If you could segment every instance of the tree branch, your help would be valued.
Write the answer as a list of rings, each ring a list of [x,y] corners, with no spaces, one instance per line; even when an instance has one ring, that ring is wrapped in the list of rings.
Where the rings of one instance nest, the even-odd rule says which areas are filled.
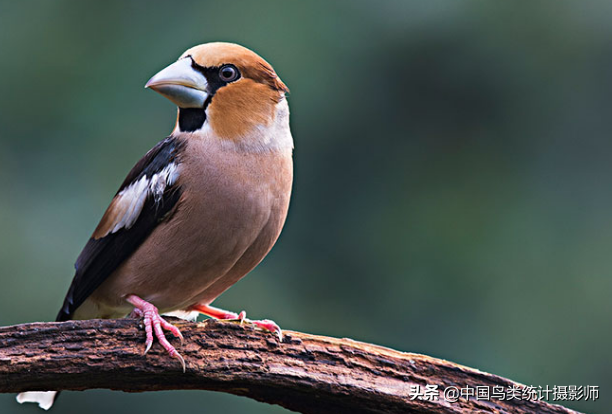
[[[188,366],[184,374],[178,360],[170,358],[157,343],[148,354],[144,356],[144,333],[139,322],[133,319],[75,321],[56,323],[33,323],[0,328],[0,392],[9,393],[30,390],[79,390],[102,388],[132,392],[177,389],[200,389],[227,392],[282,406],[303,413],[457,413],[462,412],[495,413],[577,413],[568,409],[541,401],[460,399],[456,403],[444,400],[443,391],[448,386],[467,387],[523,387],[509,380],[446,361],[418,354],[404,353],[378,346],[354,341],[286,331],[283,343],[269,333],[260,331],[250,325],[210,320],[200,323],[172,320],[183,332],[186,341],[179,348]],[[411,386],[419,385],[423,391],[426,385],[437,385],[441,395],[437,400],[411,399]]]

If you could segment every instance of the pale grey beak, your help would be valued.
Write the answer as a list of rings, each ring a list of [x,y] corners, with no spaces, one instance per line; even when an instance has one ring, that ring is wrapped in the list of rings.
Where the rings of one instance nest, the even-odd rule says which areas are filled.
[[[205,102],[208,97],[208,83],[205,76],[192,67],[192,62],[190,57],[185,57],[170,65],[153,76],[144,87],[149,88],[159,93],[176,104],[179,108],[203,108]]]

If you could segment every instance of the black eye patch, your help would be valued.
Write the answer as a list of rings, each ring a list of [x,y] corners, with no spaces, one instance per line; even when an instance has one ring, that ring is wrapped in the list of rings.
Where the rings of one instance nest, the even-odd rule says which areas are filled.
[[[241,72],[233,65],[227,64],[217,67],[205,67],[198,65],[190,56],[192,63],[192,67],[206,77],[208,84],[208,92],[210,96],[214,95],[218,89],[241,78]]]
[[[237,80],[241,77],[240,71],[233,65],[227,64],[217,67],[204,67],[197,64],[191,56],[187,56],[191,61],[192,68],[201,73],[206,77],[208,85],[207,91],[208,97],[205,102],[203,108],[180,108],[179,113],[179,127],[181,131],[192,132],[201,128],[206,120],[206,110],[217,90],[226,85]]]

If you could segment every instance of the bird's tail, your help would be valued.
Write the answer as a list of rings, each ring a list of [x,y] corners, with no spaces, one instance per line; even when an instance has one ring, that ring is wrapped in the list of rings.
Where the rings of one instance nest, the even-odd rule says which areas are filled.
[[[51,408],[58,393],[57,391],[30,391],[28,392],[23,392],[17,395],[17,400],[20,404],[27,402],[38,403],[39,407],[45,410],[49,410]]]

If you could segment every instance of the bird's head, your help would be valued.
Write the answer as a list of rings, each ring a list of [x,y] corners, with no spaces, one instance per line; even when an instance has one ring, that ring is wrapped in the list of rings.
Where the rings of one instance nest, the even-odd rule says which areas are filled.
[[[184,52],[178,60],[156,74],[147,82],[146,87],[155,90],[176,104],[180,108],[176,126],[180,132],[194,132],[209,128],[212,133],[222,139],[237,141],[248,139],[278,122],[279,113],[288,122],[288,111],[285,99],[287,88],[277,75],[271,65],[251,50],[235,44],[216,42],[196,46]]]

